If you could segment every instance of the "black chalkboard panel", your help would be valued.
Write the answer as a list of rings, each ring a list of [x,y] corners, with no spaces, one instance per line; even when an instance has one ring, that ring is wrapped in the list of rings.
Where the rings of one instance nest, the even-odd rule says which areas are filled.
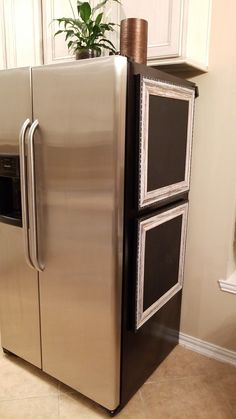
[[[188,118],[189,110],[189,101],[153,95],[149,95],[149,120],[148,143],[148,165],[147,188],[147,192],[154,190],[180,182],[185,180],[186,151],[187,145]]]
[[[143,312],[147,309],[170,289],[178,282],[179,270],[179,263],[181,244],[181,234],[183,217],[181,215],[163,223],[146,232],[145,253],[144,278],[144,289]]]

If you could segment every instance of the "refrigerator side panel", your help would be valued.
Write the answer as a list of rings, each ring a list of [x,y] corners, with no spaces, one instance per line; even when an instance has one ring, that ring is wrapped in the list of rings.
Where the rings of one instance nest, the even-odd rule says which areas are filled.
[[[166,140],[165,124],[171,123],[170,108],[173,118],[179,116],[179,107],[175,113],[173,103],[165,108],[169,115],[157,124],[160,111],[160,103],[151,103],[147,96],[143,102],[141,94],[140,81],[146,79],[171,86],[170,92],[165,91],[172,96],[172,87],[177,86],[194,93],[195,88],[194,84],[150,67],[131,63],[128,81],[126,152],[125,190],[124,255],[124,274],[122,314],[123,312],[122,335],[121,404],[123,407],[178,343],[180,321],[185,245],[188,190],[180,191],[176,194],[162,195],[162,199],[155,199],[150,205],[140,208],[141,176],[143,174],[140,156],[149,150],[151,165],[143,166],[148,176],[152,174],[156,182],[160,177],[161,169],[164,180],[169,182],[168,176],[176,176],[176,167],[183,168],[185,164],[183,149],[183,144],[186,140],[187,136],[179,133],[179,138],[173,133],[177,146],[182,143],[182,153],[174,153],[176,164],[167,165],[168,155],[175,149]],[[151,147],[140,140],[144,132],[151,134],[153,143]],[[164,151],[167,158],[166,163],[157,149]],[[151,224],[155,218],[164,221],[159,224]],[[152,114],[149,119],[148,104],[155,105],[149,110]],[[143,140],[149,141],[149,135],[144,135]],[[145,310],[147,316],[139,322]],[[145,228],[142,223],[144,219],[148,220]],[[146,109],[141,107],[146,101]],[[169,140],[172,132],[168,132]],[[172,124],[168,129],[172,130]]]
[[[24,244],[22,228],[5,223],[0,222],[0,315],[1,343],[4,348],[35,365],[41,367],[40,331],[39,320],[38,277],[36,272],[27,265],[24,252]],[[31,119],[32,115],[32,108],[30,82],[30,68],[23,68],[19,69],[4,71],[0,71],[0,154],[6,155],[19,155],[19,133],[24,122],[27,118]],[[0,188],[0,200],[1,204],[8,199],[10,195],[5,196],[7,191],[3,187],[4,184],[11,188],[11,178],[7,184],[1,177]],[[3,205],[0,205],[2,213]]]
[[[35,134],[38,225],[39,240],[38,244],[40,263],[44,267],[44,271],[40,276],[43,370],[112,411],[119,405],[120,391],[120,354],[123,221],[124,158],[127,61],[124,57],[109,57],[33,69],[34,118],[39,120],[39,128]]]

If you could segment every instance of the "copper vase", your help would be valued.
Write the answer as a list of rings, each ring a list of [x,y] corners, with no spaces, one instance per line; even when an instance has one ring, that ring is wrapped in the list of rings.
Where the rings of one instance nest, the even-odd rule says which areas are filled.
[[[138,63],[143,64],[147,64],[147,53],[148,31],[148,23],[146,20],[137,18],[129,18],[121,21],[120,40],[120,51],[121,55],[127,56],[132,60]]]

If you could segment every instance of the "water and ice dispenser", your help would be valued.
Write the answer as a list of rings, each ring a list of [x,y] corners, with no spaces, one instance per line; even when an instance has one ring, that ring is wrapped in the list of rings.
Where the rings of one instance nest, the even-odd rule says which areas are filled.
[[[21,201],[20,182],[20,169],[19,156],[15,155],[0,155],[0,222],[2,222],[18,226],[22,225]]]

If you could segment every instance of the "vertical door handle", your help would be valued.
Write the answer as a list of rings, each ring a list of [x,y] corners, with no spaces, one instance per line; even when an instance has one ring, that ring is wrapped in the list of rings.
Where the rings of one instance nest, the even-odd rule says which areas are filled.
[[[34,266],[31,259],[30,255],[29,232],[29,217],[28,204],[27,181],[26,167],[25,144],[25,137],[27,129],[30,127],[31,123],[30,119],[27,119],[23,124],[20,131],[19,140],[19,145],[20,167],[21,189],[21,194],[22,216],[22,223],[23,229],[24,245],[25,255],[26,261],[29,266],[34,269]]]
[[[37,220],[37,210],[36,193],[35,170],[35,164],[34,141],[34,135],[37,128],[39,124],[38,120],[35,120],[31,126],[29,133],[28,147],[29,169],[29,173],[31,184],[31,194],[32,194],[31,198],[32,206],[31,215],[32,225],[30,225],[32,234],[32,251],[31,258],[35,268],[37,271],[42,272],[44,268],[40,264],[38,258],[38,243]]]

